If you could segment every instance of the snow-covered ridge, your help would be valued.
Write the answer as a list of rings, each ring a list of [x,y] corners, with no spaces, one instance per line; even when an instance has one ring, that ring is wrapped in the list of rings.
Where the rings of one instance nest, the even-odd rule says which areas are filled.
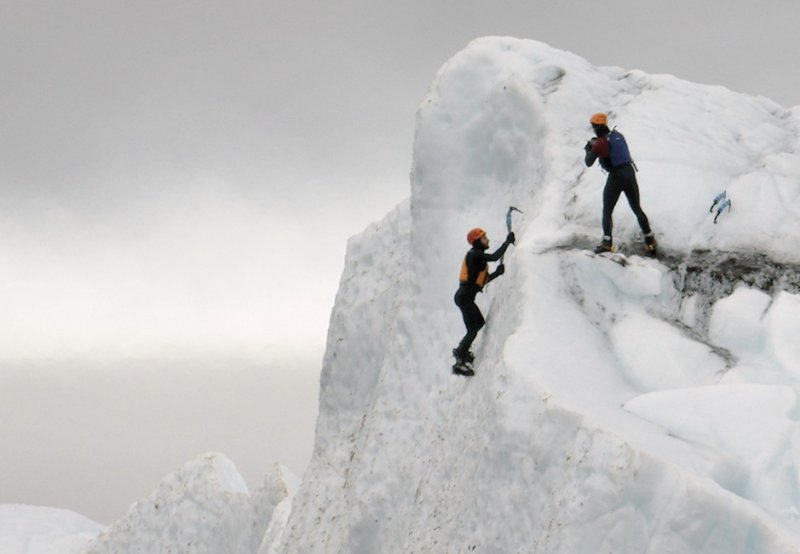
[[[798,552],[798,548],[797,370],[800,354],[790,337],[797,323],[798,195],[800,191],[799,114],[767,100],[664,76],[593,65],[574,55],[534,41],[489,37],[475,41],[443,66],[418,112],[410,202],[352,241],[330,328],[323,375],[315,454],[296,497],[280,552]],[[623,266],[578,248],[598,239],[603,173],[581,163],[590,114],[604,110],[627,138],[639,169],[642,202],[664,252],[663,263],[630,255]],[[484,226],[497,247],[505,234],[503,215],[510,204],[526,212],[515,221],[518,243],[506,255],[507,273],[479,299],[488,321],[477,342],[477,376],[468,381],[449,374],[450,351],[464,331],[452,297],[469,227]],[[625,245],[639,241],[637,225],[623,198],[615,211],[615,238]],[[734,208],[714,222],[708,206],[718,192],[726,189]]]

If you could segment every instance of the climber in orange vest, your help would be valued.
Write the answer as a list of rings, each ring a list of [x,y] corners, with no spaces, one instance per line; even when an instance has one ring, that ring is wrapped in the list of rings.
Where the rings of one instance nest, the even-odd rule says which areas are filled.
[[[489,246],[489,239],[484,230],[480,228],[473,228],[467,235],[467,241],[473,246],[466,254],[462,263],[459,288],[455,294],[454,301],[461,311],[467,332],[458,346],[453,351],[456,361],[453,367],[453,373],[466,376],[474,375],[472,364],[475,355],[469,350],[479,331],[485,324],[484,317],[475,302],[476,295],[491,281],[504,273],[505,269],[502,262],[493,273],[489,273],[488,262],[495,262],[501,259],[509,245],[515,242],[514,232],[509,232],[504,243],[493,253],[486,252]]]

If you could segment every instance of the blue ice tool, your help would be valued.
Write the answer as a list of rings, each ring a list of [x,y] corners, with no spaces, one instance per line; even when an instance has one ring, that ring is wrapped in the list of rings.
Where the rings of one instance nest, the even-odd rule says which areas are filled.
[[[714,209],[718,204],[723,203],[726,198],[726,191],[724,190],[715,197],[711,206],[709,210],[709,213],[713,212]]]
[[[727,196],[727,192],[724,190],[715,197],[711,206],[709,210],[710,214],[716,207],[717,211],[714,219],[714,223],[717,224],[717,218],[726,210],[731,211],[731,200]]]
[[[518,212],[522,214],[523,212],[514,206],[509,206],[506,216],[506,220],[507,232],[510,233],[512,232],[512,214],[514,211]],[[504,253],[499,260],[502,265],[504,257]]]
[[[731,211],[731,198],[726,198],[720,202],[717,208],[717,212],[714,218],[714,223],[717,224],[717,218],[725,211]]]

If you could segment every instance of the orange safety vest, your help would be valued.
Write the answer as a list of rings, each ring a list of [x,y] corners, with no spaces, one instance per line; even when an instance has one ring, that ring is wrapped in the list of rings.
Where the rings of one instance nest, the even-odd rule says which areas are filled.
[[[464,284],[469,283],[474,283],[481,289],[482,289],[487,279],[489,271],[488,264],[484,263],[483,267],[473,281],[470,280],[468,268],[465,255],[462,265],[460,276],[460,283]]]

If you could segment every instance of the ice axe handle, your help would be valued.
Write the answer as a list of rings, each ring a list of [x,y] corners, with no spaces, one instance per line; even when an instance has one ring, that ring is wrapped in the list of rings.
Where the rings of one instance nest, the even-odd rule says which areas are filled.
[[[507,231],[510,233],[512,229],[512,214],[515,210],[516,211],[520,213],[524,213],[523,212],[514,206],[510,206],[508,209],[506,217],[506,221]]]
[[[515,210],[520,213],[524,213],[514,206],[509,206],[506,216],[506,220],[507,232],[510,233],[512,232],[512,214]],[[504,253],[500,259],[500,264],[503,264],[504,258]]]

